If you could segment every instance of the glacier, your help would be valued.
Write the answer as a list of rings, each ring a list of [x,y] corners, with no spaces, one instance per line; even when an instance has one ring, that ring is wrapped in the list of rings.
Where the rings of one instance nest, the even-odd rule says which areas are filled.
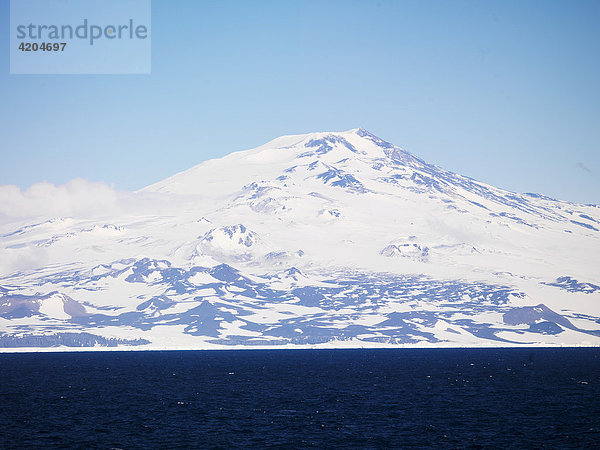
[[[259,147],[207,161],[136,192],[146,208],[101,214],[11,219],[0,224],[0,351],[49,350],[277,348],[521,346],[600,346],[600,207],[557,200],[540,194],[511,192],[437,167],[359,127],[345,132],[323,132],[279,137]],[[13,260],[29,261],[25,268],[10,265]],[[146,206],[152,197],[160,200],[155,208]]]

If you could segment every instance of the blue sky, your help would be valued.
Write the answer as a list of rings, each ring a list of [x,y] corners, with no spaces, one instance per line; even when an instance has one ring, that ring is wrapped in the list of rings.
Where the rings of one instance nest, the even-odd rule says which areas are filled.
[[[0,184],[15,184],[23,188],[42,180],[60,184],[77,177],[105,182],[119,189],[138,189],[208,159],[261,144],[280,135],[320,131],[340,131],[360,126],[439,166],[513,191],[536,192],[583,203],[600,203],[600,1],[220,1],[152,0],[152,73],[148,75],[9,75],[9,0],[0,0],[1,45],[4,55],[0,64]]]

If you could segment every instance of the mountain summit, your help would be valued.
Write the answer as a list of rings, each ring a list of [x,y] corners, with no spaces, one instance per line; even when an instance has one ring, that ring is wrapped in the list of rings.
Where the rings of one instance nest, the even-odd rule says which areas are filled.
[[[111,345],[156,348],[226,348],[232,346],[384,346],[575,345],[600,344],[600,208],[555,200],[541,195],[514,193],[441,169],[358,127],[344,132],[323,132],[279,137],[259,147],[205,162],[139,191],[141,198],[158,194],[173,205],[171,212],[140,216],[133,213],[94,219],[61,218],[5,230],[1,246],[23,255],[42,253],[48,263],[39,269],[0,275],[0,312],[2,331],[0,346],[69,345]]]
[[[142,191],[152,191],[181,194],[196,194],[204,185],[202,180],[219,183],[237,181],[245,184],[272,174],[277,174],[292,166],[318,162],[322,165],[339,164],[353,160],[357,163],[374,160],[381,163],[402,164],[409,166],[424,166],[424,163],[407,152],[377,137],[361,128],[357,128],[343,132],[324,132],[284,136],[275,139],[257,148],[233,153],[223,158],[206,161],[192,168],[146,188]],[[233,175],[225,180],[218,174],[221,169]]]

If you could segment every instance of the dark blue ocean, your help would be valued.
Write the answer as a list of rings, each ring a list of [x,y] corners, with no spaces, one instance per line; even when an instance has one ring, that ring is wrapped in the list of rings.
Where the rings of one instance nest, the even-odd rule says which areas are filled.
[[[541,448],[600,447],[600,349],[562,349],[460,349],[204,351],[0,354],[0,437],[2,448],[41,447],[122,448],[158,447],[233,448],[245,447],[268,448],[344,447],[361,448],[437,447],[454,448],[498,447]]]

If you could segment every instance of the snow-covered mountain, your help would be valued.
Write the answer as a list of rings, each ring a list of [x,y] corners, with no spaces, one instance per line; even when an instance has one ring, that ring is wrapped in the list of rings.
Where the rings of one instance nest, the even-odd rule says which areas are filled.
[[[169,212],[131,213],[91,218],[70,217],[2,225],[0,248],[4,258],[31,260],[26,270],[0,272],[0,347],[30,346],[117,346],[127,348],[213,348],[239,346],[354,346],[427,345],[431,346],[600,345],[600,206],[569,203],[536,194],[515,194],[445,170],[428,163],[360,128],[338,133],[317,133],[280,137],[260,147],[205,162],[137,192],[140,197],[168,199]]]

